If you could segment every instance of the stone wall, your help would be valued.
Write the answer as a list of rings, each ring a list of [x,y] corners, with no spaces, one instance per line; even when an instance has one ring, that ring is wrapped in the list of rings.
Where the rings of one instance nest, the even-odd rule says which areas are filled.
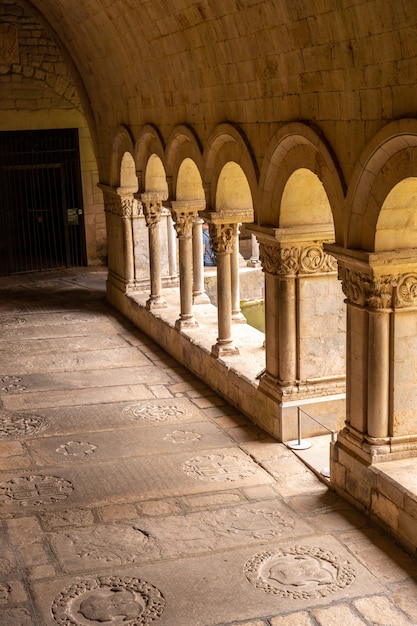
[[[101,264],[107,262],[106,231],[102,195],[97,188],[98,178],[97,164],[91,134],[82,108],[78,91],[71,74],[69,65],[54,40],[48,34],[39,20],[20,4],[3,0],[0,5],[0,130],[16,130],[70,128],[77,128],[79,133],[81,170],[88,264]]]

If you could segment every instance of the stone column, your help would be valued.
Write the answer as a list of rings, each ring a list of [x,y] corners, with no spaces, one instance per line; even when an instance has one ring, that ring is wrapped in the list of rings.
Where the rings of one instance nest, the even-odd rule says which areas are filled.
[[[202,229],[203,219],[197,216],[193,224],[193,236],[192,240],[193,252],[193,304],[202,304],[209,303],[210,300],[205,290],[204,279],[204,267],[203,250]]]
[[[218,336],[216,344],[212,346],[212,354],[218,357],[240,353],[238,349],[235,345],[232,335],[232,307],[231,284],[231,258],[235,228],[235,224],[217,224],[209,223],[209,229],[212,242],[212,247],[216,254],[217,264],[217,297],[218,319]]]
[[[240,304],[240,287],[239,264],[239,255],[240,257],[239,248],[239,224],[234,225],[233,243],[231,257],[231,279],[232,301],[232,319],[233,323],[246,323],[246,319],[241,311]]]
[[[117,289],[127,293],[135,287],[135,274],[133,228],[133,220],[139,213],[138,201],[133,197],[133,189],[123,188],[114,188],[104,185],[99,185],[103,193],[106,218],[106,224],[109,235],[108,240],[108,257],[109,279]]]
[[[292,261],[286,250],[281,248],[279,242],[275,242],[275,245],[260,243],[260,257],[265,275],[265,305],[266,319],[265,336],[266,358],[265,379],[263,383],[273,387],[277,385],[281,388],[295,385],[297,378],[297,322],[296,289],[295,281],[297,268]]]
[[[247,262],[247,266],[250,267],[257,268],[261,266],[260,257],[259,244],[255,235],[252,232],[251,237],[251,256],[249,260]]]
[[[338,443],[350,451],[353,456],[360,457],[369,463],[374,463],[384,457],[406,456],[417,449],[417,396],[415,392],[417,381],[417,339],[415,330],[417,326],[417,265],[413,251],[402,250],[385,253],[373,253],[346,250],[334,245],[328,247],[339,261],[339,276],[346,299],[348,320],[347,351],[347,397],[346,426],[338,437]]]
[[[322,226],[282,228],[269,228],[251,224],[246,229],[255,233],[260,245],[260,258],[265,278],[265,369],[259,378],[259,389],[277,401],[277,418],[281,420],[280,430],[284,441],[297,439],[297,405],[305,405],[306,410],[330,429],[337,430],[343,427],[345,416],[345,308],[342,291],[337,276],[337,261],[323,249],[323,242],[334,234]],[[314,421],[307,419],[303,425],[303,435],[307,437],[318,431]]]
[[[240,223],[247,223],[253,221],[253,209],[224,209],[217,211],[206,211],[200,213],[209,225],[209,230],[213,249],[216,254],[217,264],[217,297],[218,319],[218,336],[216,344],[212,348],[212,354],[217,357],[238,354],[240,350],[235,346],[232,334],[232,289],[231,258],[234,240],[236,233],[236,225]]]
[[[192,232],[196,211],[194,204],[192,202],[180,201],[172,201],[171,213],[177,235],[179,244],[179,267],[180,289],[180,317],[176,321],[175,326],[178,330],[184,327],[196,327],[198,324],[193,315],[193,273],[192,264],[193,260],[192,239]]]
[[[162,195],[156,192],[148,192],[141,194],[141,199],[147,227],[148,227],[150,275],[151,291],[150,296],[145,306],[150,310],[154,309],[163,308],[167,306],[166,301],[162,294],[161,271],[160,259],[161,255],[159,226],[162,209]]]
[[[168,254],[168,269],[170,278],[175,278],[178,276],[177,261],[177,247],[176,242],[175,229],[171,215],[167,215],[167,232]]]

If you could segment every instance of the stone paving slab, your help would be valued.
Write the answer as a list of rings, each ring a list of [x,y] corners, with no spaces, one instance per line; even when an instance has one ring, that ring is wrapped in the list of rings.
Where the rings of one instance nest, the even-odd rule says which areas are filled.
[[[85,351],[80,350],[48,353],[44,359],[40,358],[37,349],[35,354],[18,354],[0,356],[0,372],[18,372],[20,376],[26,375],[36,372],[36,374],[59,372],[88,371],[109,368],[113,369],[118,366],[124,368],[133,366],[138,367],[149,365],[149,361],[139,350],[126,345],[122,347],[102,350],[98,349]]]
[[[115,334],[108,336],[98,334],[94,336],[94,343],[91,339],[91,334],[86,336],[68,337],[54,337],[42,339],[28,339],[11,344],[10,340],[4,341],[0,338],[0,369],[10,369],[3,366],[3,362],[12,357],[21,358],[34,352],[38,355],[57,352],[57,353],[70,352],[104,350],[123,347],[127,346],[125,338]]]
[[[79,431],[75,439],[61,435],[55,436],[42,437],[27,442],[26,447],[31,457],[38,466],[56,465],[59,460],[64,465],[83,461],[87,463],[102,463],[116,458],[120,459],[132,457],[149,456],[160,454],[176,454],[180,451],[198,452],[214,448],[232,447],[233,443],[216,425],[205,422],[190,422],[186,428],[171,425],[155,424],[154,428],[143,429],[135,427],[134,421],[130,427],[124,430],[119,427],[116,431],[110,430],[103,432],[85,432],[81,439]]]
[[[162,594],[165,605],[162,613],[155,622],[155,626],[209,626],[229,622],[237,623],[241,620],[257,619],[281,613],[328,605],[344,599],[347,593],[352,598],[383,593],[385,588],[331,536],[322,535],[305,538],[301,541],[271,542],[266,551],[255,546],[194,558],[180,559],[126,568],[120,566],[112,568],[112,575],[121,589],[129,588],[133,578],[148,583]],[[54,624],[49,610],[54,602],[69,616],[77,616],[82,598],[87,606],[87,598],[93,596],[97,599],[108,594],[109,582],[117,583],[107,574],[107,585],[103,579],[97,582],[101,572],[97,571],[91,576],[64,577],[47,582],[34,582],[33,588],[38,609],[42,614],[46,626]],[[85,587],[95,588],[93,595]],[[70,597],[79,597],[76,604]]]
[[[255,485],[271,483],[273,479],[241,451],[225,449],[201,451],[196,454],[186,453],[159,457],[147,457],[117,460],[117,464],[109,463],[94,463],[72,465],[68,468],[61,465],[40,470],[28,477],[27,472],[21,476],[0,471],[0,516],[3,509],[6,513],[21,508],[37,509],[41,506],[65,501],[67,506],[96,506],[138,501],[169,496],[188,495],[203,492],[219,491]]]
[[[164,560],[195,555],[209,554],[247,545],[269,545],[269,541],[314,534],[314,530],[305,523],[295,518],[284,504],[272,500],[260,503],[248,504],[216,510],[156,518],[143,517],[129,520],[129,522],[85,526],[72,528],[67,527],[48,534],[48,539],[63,571],[68,572],[95,571],[100,568],[132,563],[143,563],[160,559]]]
[[[47,325],[50,327],[59,326],[77,326],[84,325],[92,326],[100,322],[106,325],[110,322],[109,318],[95,311],[89,311],[84,308],[80,311],[72,310],[46,313],[35,312],[37,314],[31,314],[24,310],[18,314],[13,316],[7,315],[0,315],[0,327],[6,329],[11,329],[18,331],[28,328],[34,328]],[[92,327],[93,333],[97,332]]]
[[[94,324],[87,324],[81,323],[77,324],[61,324],[57,323],[53,325],[46,320],[44,324],[35,326],[25,325],[16,325],[14,318],[12,324],[5,322],[3,317],[3,324],[1,327],[1,334],[3,341],[7,338],[11,339],[15,342],[28,339],[38,339],[54,337],[69,337],[86,336],[90,337],[98,334],[107,335],[115,333],[115,326],[111,321],[105,320],[95,321]]]
[[[142,384],[132,384],[128,385],[123,385],[97,388],[93,386],[89,388],[79,389],[64,389],[57,391],[52,390],[27,393],[4,395],[0,395],[1,401],[5,410],[16,411],[30,409],[36,412],[40,409],[51,407],[69,407],[73,406],[75,401],[77,404],[94,405],[100,403],[131,402],[155,399],[155,396],[149,386]]]
[[[113,430],[121,428],[154,429],[156,425],[166,425],[174,429],[191,422],[202,422],[205,418],[205,414],[192,402],[184,397],[155,398],[153,394],[146,390],[145,399],[135,401],[113,402],[104,403],[104,394],[108,398],[108,390],[100,390],[102,404],[90,404],[82,405],[42,407],[36,410],[27,409],[19,411],[0,411],[0,441],[32,437],[36,437],[40,434],[44,437],[80,433]],[[123,395],[128,396],[128,391],[123,391]],[[76,398],[81,400],[81,391]],[[31,400],[34,394],[30,394]]]
[[[157,367],[147,362],[147,364],[141,363],[134,367],[130,366],[126,367],[84,370],[80,371],[52,372],[45,374],[40,373],[32,374],[23,374],[16,372],[0,373],[0,397],[23,394],[28,394],[32,392],[63,390],[69,391],[90,387],[98,388],[142,384],[168,383],[172,382],[168,370],[165,374]]]

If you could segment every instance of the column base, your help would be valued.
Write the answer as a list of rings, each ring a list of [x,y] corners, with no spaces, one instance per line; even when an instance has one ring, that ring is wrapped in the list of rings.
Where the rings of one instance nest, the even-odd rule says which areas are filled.
[[[236,324],[237,323],[246,324],[247,322],[246,318],[245,317],[242,313],[241,311],[237,312],[232,312],[232,323]]]
[[[167,307],[166,299],[162,296],[150,296],[146,303],[146,309],[149,310],[165,308]]]
[[[205,292],[199,292],[201,293],[197,293],[193,294],[193,303],[194,305],[201,304],[208,304],[211,302],[209,297],[207,293]]]
[[[354,456],[361,459],[365,463],[372,465],[382,461],[388,461],[395,460],[417,456],[417,434],[397,437],[375,438],[369,436],[358,431],[349,424],[338,435],[338,445]]]
[[[217,358],[226,356],[235,355],[239,354],[239,350],[234,344],[232,340],[231,342],[227,343],[217,343],[211,347],[211,354]]]
[[[175,328],[179,330],[185,328],[194,328],[199,326],[199,325],[197,321],[194,317],[195,316],[191,316],[187,317],[181,317],[175,321]]]

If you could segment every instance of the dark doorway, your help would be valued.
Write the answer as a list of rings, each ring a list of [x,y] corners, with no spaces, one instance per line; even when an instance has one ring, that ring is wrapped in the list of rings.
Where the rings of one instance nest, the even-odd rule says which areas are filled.
[[[0,276],[23,272],[86,265],[84,223],[78,138],[78,129],[61,129],[34,131],[9,131],[0,133],[0,182],[2,190],[0,204]]]

